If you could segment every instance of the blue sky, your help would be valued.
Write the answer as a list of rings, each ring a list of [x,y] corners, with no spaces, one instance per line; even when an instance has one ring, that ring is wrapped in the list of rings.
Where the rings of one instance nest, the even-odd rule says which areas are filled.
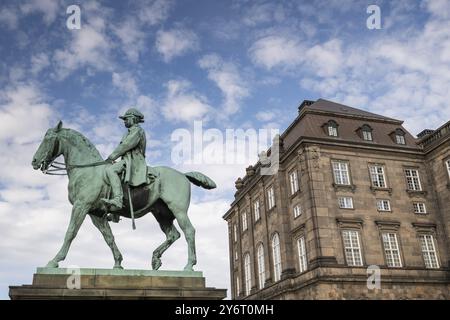
[[[450,118],[450,0],[396,1],[246,1],[189,1],[145,0],[131,1],[81,1],[81,30],[66,29],[66,8],[74,2],[58,0],[32,0],[27,1],[2,1],[0,7],[0,146],[3,152],[0,158],[0,229],[4,239],[0,244],[0,298],[7,298],[7,285],[29,283],[34,267],[44,265],[56,252],[60,245],[68,222],[70,207],[67,201],[67,180],[63,177],[48,177],[32,170],[30,160],[45,131],[62,119],[65,126],[81,131],[95,144],[105,158],[111,152],[124,132],[123,123],[116,117],[130,106],[137,106],[146,116],[144,126],[148,138],[147,160],[150,165],[169,165],[185,171],[200,168],[218,183],[218,189],[208,192],[195,188],[190,215],[197,230],[199,270],[204,270],[209,286],[229,287],[227,229],[222,217],[233,198],[235,180],[257,156],[251,156],[246,164],[197,166],[171,163],[171,151],[174,145],[170,135],[178,128],[192,130],[194,121],[203,121],[204,128],[226,129],[273,128],[283,131],[296,116],[301,100],[324,98],[403,120],[407,129],[416,134],[425,128],[436,128]],[[151,251],[164,239],[152,216],[138,221],[138,230],[132,233],[127,220],[113,227],[128,268],[149,268]],[[64,263],[90,267],[111,267],[112,257],[100,236],[87,220]],[[181,238],[163,257],[163,269],[178,269],[184,267],[185,243]],[[373,3],[381,8],[381,30],[371,30],[366,27],[367,7]]]

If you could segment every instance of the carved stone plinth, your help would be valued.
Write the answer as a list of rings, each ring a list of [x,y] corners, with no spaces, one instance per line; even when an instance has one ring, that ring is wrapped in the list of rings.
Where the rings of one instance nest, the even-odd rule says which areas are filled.
[[[103,300],[114,299],[208,299],[220,300],[226,298],[226,289],[219,289],[206,287],[202,272],[134,270],[96,269],[77,269],[79,270],[60,268],[38,268],[33,277],[32,285],[10,286],[9,296],[13,300],[23,299],[99,299]]]

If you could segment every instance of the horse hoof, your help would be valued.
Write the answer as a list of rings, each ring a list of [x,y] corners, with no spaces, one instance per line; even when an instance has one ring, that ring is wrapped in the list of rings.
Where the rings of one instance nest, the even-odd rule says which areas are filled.
[[[194,271],[193,268],[193,266],[186,266],[184,269],[184,271]]]
[[[59,267],[58,263],[52,260],[48,262],[46,266],[46,268],[57,268]]]
[[[152,263],[152,269],[154,270],[158,270],[161,266],[162,264],[160,259],[156,260],[155,259]]]

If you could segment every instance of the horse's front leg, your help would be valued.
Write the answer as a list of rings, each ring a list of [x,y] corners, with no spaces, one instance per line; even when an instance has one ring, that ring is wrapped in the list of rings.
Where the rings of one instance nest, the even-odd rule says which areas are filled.
[[[75,202],[74,207],[73,205],[72,212],[70,222],[67,230],[65,235],[64,242],[61,248],[54,258],[48,262],[46,267],[51,268],[57,268],[59,262],[65,259],[68,252],[70,246],[72,242],[76,236],[78,231],[84,220],[89,209],[89,206],[84,203],[80,202]]]

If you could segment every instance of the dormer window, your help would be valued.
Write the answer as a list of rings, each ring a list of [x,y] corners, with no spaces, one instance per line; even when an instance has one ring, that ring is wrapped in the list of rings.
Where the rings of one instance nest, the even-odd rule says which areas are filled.
[[[338,127],[337,123],[333,120],[329,120],[325,125],[327,134],[332,137],[337,137],[338,135]]]
[[[373,141],[372,130],[372,129],[369,125],[365,124],[360,128],[361,132],[361,137],[366,141]]]
[[[402,129],[397,129],[395,132],[395,142],[398,144],[405,145],[406,143],[405,138],[405,134]]]

